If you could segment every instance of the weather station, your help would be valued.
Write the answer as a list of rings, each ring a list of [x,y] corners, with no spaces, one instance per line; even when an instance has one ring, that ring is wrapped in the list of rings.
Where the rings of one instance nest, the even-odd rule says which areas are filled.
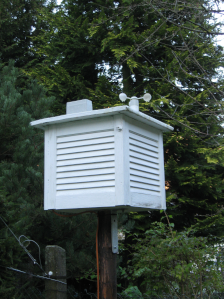
[[[99,241],[99,247],[104,248],[101,255],[109,247],[113,257],[118,251],[117,228],[117,213],[127,213],[131,211],[146,211],[150,209],[166,209],[163,143],[163,133],[173,131],[172,127],[139,111],[139,99],[149,102],[152,96],[147,93],[141,98],[133,97],[129,98],[122,92],[119,97],[122,102],[130,99],[129,106],[125,105],[97,110],[92,110],[92,102],[86,99],[70,102],[66,106],[66,115],[47,118],[31,122],[31,125],[44,130],[45,134],[44,173],[44,209],[71,213],[90,212],[94,211],[101,215],[99,234],[102,226],[108,231],[102,233],[101,239],[110,236],[106,246],[103,240]],[[107,294],[105,298],[115,298],[115,285],[110,286],[114,289],[110,296],[111,290],[105,291],[101,285],[101,293]],[[107,268],[114,264],[116,273],[116,261],[114,256],[111,263],[106,265],[105,257],[101,262]],[[101,280],[104,277],[102,267]],[[108,289],[108,277],[105,285]],[[107,259],[110,259],[107,252]]]

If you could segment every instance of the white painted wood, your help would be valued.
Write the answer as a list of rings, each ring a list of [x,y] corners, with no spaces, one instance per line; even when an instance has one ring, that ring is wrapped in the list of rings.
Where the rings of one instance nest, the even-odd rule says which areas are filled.
[[[130,172],[132,169],[135,170],[141,171],[143,177],[145,173],[151,173],[155,175],[159,175],[160,174],[159,169],[157,169],[150,167],[145,166],[142,164],[138,163],[134,163],[130,162]]]
[[[125,106],[94,111],[89,111],[32,122],[31,124],[45,129],[45,175],[44,208],[49,209],[69,210],[73,212],[77,212],[88,209],[95,210],[107,208],[124,211],[138,211],[150,209],[166,208],[165,195],[164,163],[163,150],[162,131],[168,131],[172,128],[139,112],[134,112]]]
[[[158,147],[155,147],[137,140],[137,138],[133,139],[135,138],[130,137],[130,145],[132,145],[137,151],[137,148],[145,150],[147,150],[149,155],[150,155],[150,152],[152,156],[154,153],[155,157],[157,153],[158,155]]]
[[[90,152],[104,150],[110,149],[114,149],[114,144],[115,143],[111,142],[109,143],[103,144],[105,143],[97,144],[84,147],[86,148],[80,147],[68,148],[62,149],[58,149],[57,152],[58,155],[68,154],[84,152]]]
[[[61,135],[57,137],[57,141],[58,145],[60,143],[76,141],[76,142],[82,140],[88,140],[97,139],[103,137],[113,137],[114,135],[114,130],[112,129],[108,129],[110,130],[104,130],[99,132],[99,131],[88,133],[90,132],[86,132],[78,134],[64,135],[66,136]]]
[[[111,187],[115,186],[115,182],[114,179],[108,180],[98,180],[98,178],[96,178],[96,181],[77,182],[73,183],[59,183],[56,185],[56,189],[57,191],[74,190],[74,195],[75,193],[75,191],[79,189],[84,189],[88,191],[89,189],[98,188]]]
[[[92,194],[93,190],[102,192],[115,191],[115,168],[114,130],[111,127],[112,122],[104,120],[101,119],[99,123],[90,122],[89,127],[89,132],[87,129],[87,121],[82,122],[82,124],[77,124],[74,131],[73,126],[65,127],[58,130],[57,145],[57,179],[56,183],[57,201],[60,201],[62,197],[65,201],[69,200],[72,207],[76,196],[82,197],[84,194],[88,194],[90,202],[92,199]],[[73,194],[74,200],[70,199]]]
[[[52,126],[47,128],[45,137],[45,168],[44,185],[44,189],[46,189],[44,194],[45,198],[44,203],[44,209],[46,210],[55,208],[55,204],[56,190],[55,186],[56,176],[56,160],[51,158],[56,156],[56,126],[54,125]]]
[[[160,130],[164,132],[168,132],[173,130],[173,127],[172,127],[145,114],[141,112],[133,111],[130,107],[126,106],[117,106],[119,107],[115,107],[104,109],[90,111],[78,113],[69,114],[65,115],[42,119],[31,122],[31,125],[39,128],[44,129],[45,126],[54,124],[65,123],[81,120],[87,119],[89,120],[92,118],[103,117],[107,117],[121,113],[131,118],[146,124],[150,126]]]
[[[161,200],[160,196],[148,193],[149,194],[140,194],[135,192],[131,192],[132,202],[132,206],[135,207],[145,209],[162,209]]]
[[[86,146],[90,146],[100,144],[105,144],[109,143],[114,142],[114,138],[113,137],[109,137],[105,136],[105,137],[95,139],[87,140],[89,139],[84,140],[76,141],[71,142],[57,143],[57,149],[74,148],[82,146],[82,147]]]
[[[121,201],[120,205],[131,205],[130,186],[130,166],[129,147],[129,118],[125,116],[124,117],[123,133],[124,143],[124,153],[123,151],[124,159],[124,174],[123,172],[124,180],[124,192],[125,196],[123,200],[123,204]]]
[[[160,193],[160,184],[159,186],[141,182],[138,181],[130,180],[130,185],[131,191],[135,189],[135,191],[138,191],[140,193],[146,193],[148,191],[156,194]]]
[[[124,123],[123,120],[122,115],[115,115],[114,118],[114,124],[115,144],[115,183],[116,187],[115,192],[115,205],[118,205],[123,204],[125,196],[124,189],[124,144],[123,135],[124,137],[123,128]]]
[[[87,209],[92,208],[96,210],[99,208],[107,208],[114,207],[115,197],[114,189],[113,188],[107,192],[99,190],[95,190],[93,189],[91,193],[83,193],[81,189],[79,193],[77,192],[76,196],[72,195],[64,197],[65,196],[57,195],[56,198],[56,204],[55,209],[64,210],[71,209],[75,209],[78,214],[77,208],[78,209]]]
[[[137,146],[139,145],[134,144],[134,143],[131,139],[131,143],[129,144],[129,148],[131,152],[143,154],[145,156],[153,157],[157,159],[159,158],[159,156],[158,151],[152,151],[148,148],[147,147],[145,148]]]
[[[101,186],[103,187],[97,186],[99,187],[91,188],[82,188],[74,190],[58,190],[56,193],[56,200],[62,199],[63,200],[69,200],[72,207],[75,202],[75,206],[76,204],[78,209],[82,207],[82,201],[83,197],[84,197],[89,200],[89,205],[93,207],[96,206],[97,201],[94,198],[100,194],[104,194],[105,198],[105,202],[107,202],[108,198],[107,199],[108,194],[114,195],[113,196],[113,202],[106,203],[108,207],[112,206],[115,207],[115,196],[114,198],[115,191],[115,187],[113,186]],[[79,203],[78,205],[77,201],[78,199]]]
[[[109,155],[105,155],[105,154],[101,156],[89,157],[78,158],[68,159],[62,160],[57,162],[57,168],[61,166],[70,166],[75,165],[94,164],[99,162],[101,163],[103,162],[114,161],[114,154]]]
[[[149,167],[147,168],[152,169],[159,170],[159,164],[157,161],[156,163],[145,160],[147,159],[142,160],[144,159],[140,159],[136,157],[134,157],[130,155],[130,164],[134,164],[139,166],[140,167],[144,166],[145,167]]]
[[[163,135],[160,131],[159,138],[159,145],[161,149],[159,153],[160,157],[160,171],[161,189],[161,209],[166,209],[166,198],[165,183],[165,179],[164,162],[164,158],[163,141]]]
[[[87,111],[91,111],[92,109],[92,101],[91,101],[87,99],[83,99],[83,100],[68,102],[66,104],[66,114],[74,113],[78,113]]]
[[[136,176],[131,174],[130,177],[130,181],[135,182],[137,182],[145,184],[149,186],[152,185],[160,187],[160,180],[158,179],[153,179],[140,176]]]
[[[57,132],[58,132],[57,136],[66,136],[75,135],[77,136],[86,134],[90,136],[95,133],[105,132],[109,132],[113,130],[114,120],[113,116],[109,116],[107,117],[102,118],[96,119],[98,120],[92,118],[83,120],[81,119],[74,120],[70,122],[60,123],[57,124]]]
[[[130,177],[130,185],[131,199],[132,201],[131,206],[138,206],[143,208],[143,209],[147,207],[147,205],[142,203],[142,196],[145,194],[144,201],[146,197],[150,204],[152,197],[156,197],[157,203],[161,201],[160,191],[161,191],[160,165],[159,154],[160,149],[158,139],[159,141],[158,134],[161,132],[153,128],[145,125],[139,122],[129,122],[129,143]],[[136,203],[136,197],[133,197],[133,194],[138,194],[139,204]]]
[[[150,173],[150,169],[146,169],[149,171],[144,171],[141,169],[136,169],[130,168],[130,176],[140,177],[141,179],[146,178],[144,179],[149,179],[157,181],[160,181],[160,177],[158,172],[158,174],[152,173],[152,170]]]
[[[88,178],[90,176],[101,175],[114,174],[115,172],[115,168],[113,167],[106,167],[102,168],[98,168],[85,170],[83,169],[74,171],[62,172],[58,172],[56,175],[57,178],[61,178],[82,177]]]
[[[136,131],[129,130],[130,132],[130,138],[134,140],[137,140],[148,146],[152,146],[153,147],[158,148],[158,133],[154,134],[153,132],[148,131],[143,132],[146,134],[145,135],[138,133],[139,131],[139,129],[136,125],[135,130]],[[144,131],[142,129],[141,127],[141,131]]]
[[[115,154],[114,145],[113,148],[105,148],[102,152],[102,148],[101,150],[92,151],[94,150],[88,151],[82,151],[75,153],[59,154],[58,153],[57,158],[56,156],[57,161],[64,161],[73,159],[88,158],[92,158],[101,156],[110,156]]]
[[[74,177],[66,178],[68,177],[62,178],[57,178],[56,183],[58,185],[62,184],[79,183],[87,182],[104,181],[110,181],[115,180],[115,173],[110,173],[112,174],[108,174],[92,175],[93,176],[87,175],[89,176]]]
[[[104,162],[96,163],[85,164],[81,164],[66,166],[61,166],[56,168],[57,173],[68,172],[75,172],[81,170],[85,170],[102,169],[115,167],[115,165],[114,161],[105,162],[104,160]]]
[[[44,209],[46,210],[51,209],[52,205],[54,205],[54,200],[52,204],[52,202],[50,202],[50,187],[52,187],[52,183],[50,182],[51,176],[49,164],[50,159],[51,155],[50,148],[50,144],[49,146],[51,139],[50,141],[49,127],[46,127],[45,130],[44,141],[45,145],[44,152],[44,166],[45,164],[44,171]]]
[[[156,157],[152,157],[147,151],[147,154],[139,152],[140,151],[134,151],[130,149],[130,157],[131,157],[144,161],[148,161],[155,164],[159,164],[159,159]]]

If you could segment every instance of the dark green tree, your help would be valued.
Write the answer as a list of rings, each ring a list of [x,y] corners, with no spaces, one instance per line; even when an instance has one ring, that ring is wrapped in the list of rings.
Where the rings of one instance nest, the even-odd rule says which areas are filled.
[[[109,52],[101,53],[101,44],[102,40],[106,35],[108,30],[107,26],[101,28],[97,35],[91,37],[90,30],[95,14],[99,9],[99,4],[104,5],[104,1],[97,3],[89,1],[64,1],[63,5],[53,14],[49,13],[46,9],[41,9],[39,18],[49,26],[49,30],[42,31],[42,34],[33,38],[35,45],[32,50],[41,62],[39,64],[35,59],[31,68],[27,67],[27,75],[34,77],[48,88],[49,93],[57,96],[61,103],[65,104],[67,101],[76,100],[82,98],[92,98],[95,109],[114,105],[117,101],[116,95],[121,88],[106,76],[105,65],[110,66],[115,60],[114,56]],[[110,10],[108,16],[114,14]],[[56,111],[56,113],[62,113],[62,111]]]
[[[0,51],[1,55],[0,58],[0,62],[6,64],[8,63],[10,59],[14,59],[16,67],[22,67],[26,66],[28,62],[36,58],[35,54],[31,50],[34,45],[32,37],[38,35],[41,29],[46,29],[45,24],[38,19],[38,10],[42,7],[51,11],[52,4],[56,2],[53,0],[49,1],[43,0],[11,0],[13,1],[2,0],[0,4]]]

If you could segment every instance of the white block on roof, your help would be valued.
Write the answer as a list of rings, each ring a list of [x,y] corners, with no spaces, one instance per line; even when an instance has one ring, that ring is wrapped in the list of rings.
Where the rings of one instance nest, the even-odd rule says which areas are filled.
[[[92,101],[91,101],[87,99],[83,99],[83,100],[68,102],[66,104],[66,114],[78,113],[87,111],[91,111],[92,109]]]

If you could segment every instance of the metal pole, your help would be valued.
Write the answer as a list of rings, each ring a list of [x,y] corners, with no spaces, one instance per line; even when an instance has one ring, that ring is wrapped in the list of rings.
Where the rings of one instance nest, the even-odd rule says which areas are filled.
[[[116,258],[117,254],[112,252],[111,231],[111,214],[110,210],[106,210],[99,212],[99,229],[98,236],[99,252],[100,286],[100,299],[117,299],[117,286],[116,263]]]

